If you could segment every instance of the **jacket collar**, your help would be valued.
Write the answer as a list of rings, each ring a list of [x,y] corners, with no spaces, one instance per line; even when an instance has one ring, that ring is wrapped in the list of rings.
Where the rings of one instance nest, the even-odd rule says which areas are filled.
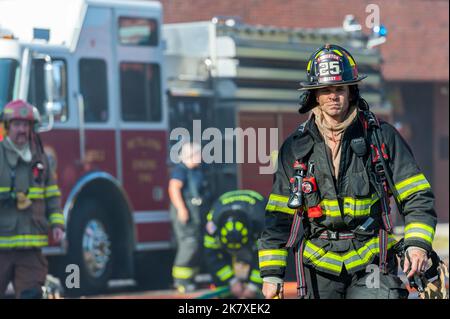
[[[32,161],[33,156],[28,144],[27,147],[22,154],[21,154],[17,148],[13,146],[12,142],[9,138],[5,138],[3,142],[2,143],[4,147],[5,151],[5,156],[8,163],[11,167],[16,167],[20,159],[24,162],[29,163]]]
[[[299,126],[298,130],[294,134],[294,139],[302,137],[308,135],[312,137],[315,142],[319,142],[323,141],[323,138],[319,131],[315,122],[315,118],[314,114],[311,114],[310,118]],[[363,126],[360,119],[360,110],[358,110],[358,114],[353,121],[349,126],[344,133],[344,137],[350,133],[350,136],[359,135],[363,132]]]

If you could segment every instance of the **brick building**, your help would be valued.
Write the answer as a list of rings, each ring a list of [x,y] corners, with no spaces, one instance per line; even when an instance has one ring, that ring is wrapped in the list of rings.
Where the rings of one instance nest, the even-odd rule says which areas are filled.
[[[210,20],[215,15],[240,17],[243,23],[302,28],[329,27],[341,26],[345,15],[352,14],[363,27],[363,31],[370,33],[369,29],[364,26],[371,12],[366,12],[367,6],[372,3],[378,5],[381,23],[385,25],[388,31],[387,42],[379,46],[384,60],[382,67],[387,97],[394,108],[394,120],[412,148],[418,162],[432,185],[436,195],[436,206],[441,223],[449,220],[449,161],[448,157],[449,135],[449,1],[445,0],[331,0],[317,0],[312,2],[305,0],[243,0],[239,1],[219,0],[214,1],[206,0],[187,1],[183,0],[160,0],[164,8],[164,22],[168,23]]]

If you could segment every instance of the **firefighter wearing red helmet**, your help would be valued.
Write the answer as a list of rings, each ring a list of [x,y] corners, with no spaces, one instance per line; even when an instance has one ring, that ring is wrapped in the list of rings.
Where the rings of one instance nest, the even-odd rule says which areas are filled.
[[[283,279],[287,263],[288,249],[293,249],[296,263],[298,292],[300,298],[363,299],[398,299],[407,297],[408,293],[397,273],[397,256],[401,247],[405,247],[407,257],[402,267],[408,278],[412,278],[425,272],[428,254],[431,252],[436,223],[433,192],[429,183],[416,163],[409,147],[394,127],[387,123],[378,121],[370,111],[367,103],[359,94],[358,83],[366,77],[358,74],[356,61],[348,51],[338,45],[325,45],[313,53],[307,65],[307,81],[301,83],[300,113],[310,112],[309,119],[285,140],[279,152],[278,164],[271,193],[266,208],[266,226],[259,241],[259,262],[265,298],[278,298],[283,296]],[[389,204],[390,197],[394,199],[406,221],[403,245],[398,245],[394,237]]]
[[[0,142],[0,299],[4,294],[8,284],[12,282],[17,298],[42,298],[42,291],[48,270],[47,262],[40,249],[48,244],[48,232],[51,225],[53,238],[56,242],[60,242],[64,235],[64,219],[60,207],[60,191],[49,170],[49,164],[35,129],[39,121],[37,109],[23,100],[15,100],[7,104],[3,109],[1,117],[6,133],[4,140]]]

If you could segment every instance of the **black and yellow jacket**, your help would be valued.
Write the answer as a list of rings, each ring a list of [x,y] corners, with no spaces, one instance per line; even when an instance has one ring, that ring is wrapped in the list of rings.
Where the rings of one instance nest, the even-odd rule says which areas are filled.
[[[19,157],[15,155],[8,142],[5,140],[0,143],[0,249],[23,249],[43,247],[48,245],[48,236],[49,226],[64,228],[64,218],[61,212],[60,203],[60,191],[54,179],[53,175],[46,168],[41,175],[37,165],[38,161],[48,168],[47,158],[38,160],[34,155],[30,163],[25,162]],[[18,193],[23,193],[31,202],[30,206],[22,210],[18,210],[16,197]]]
[[[289,195],[289,182],[294,173],[293,164],[295,160],[302,159],[308,163],[313,162],[315,167],[314,173],[319,191],[305,196],[305,208],[321,205],[323,217],[308,219],[310,233],[304,244],[303,259],[305,264],[327,273],[339,275],[344,267],[349,274],[364,269],[379,254],[379,229],[382,224],[380,200],[372,181],[370,147],[367,142],[361,119],[357,116],[354,121],[343,134],[339,175],[336,181],[332,175],[332,167],[325,143],[315,124],[313,117],[287,138],[280,149],[273,187],[266,208],[266,225],[259,242],[259,263],[262,277],[275,276],[283,278],[287,261],[287,244],[295,211],[287,207]],[[381,122],[381,133],[389,158],[388,163],[405,219],[405,246],[416,246],[431,251],[436,223],[436,216],[434,208],[434,197],[429,183],[417,165],[409,147],[396,130],[389,123]],[[361,236],[351,239],[332,240],[317,238],[325,230],[345,232],[352,232],[370,217],[374,219],[370,229]],[[351,142],[362,141],[365,145],[366,153],[355,152]],[[396,243],[394,237],[389,234],[388,249]]]
[[[250,266],[247,281],[260,286],[262,283],[258,266],[258,261],[256,239],[259,235],[263,227],[264,219],[264,209],[266,202],[265,198],[257,192],[250,190],[238,190],[225,193],[214,203],[212,208],[207,215],[207,225],[204,240],[204,250],[205,260],[208,268],[213,277],[216,286],[226,286],[235,276],[234,268],[233,266],[234,262],[242,262]],[[217,228],[224,213],[237,210],[242,211],[248,214],[251,225],[246,225],[243,227],[253,227],[248,231],[254,233],[249,239],[249,243],[242,249],[233,255],[223,247],[218,237],[220,230]]]

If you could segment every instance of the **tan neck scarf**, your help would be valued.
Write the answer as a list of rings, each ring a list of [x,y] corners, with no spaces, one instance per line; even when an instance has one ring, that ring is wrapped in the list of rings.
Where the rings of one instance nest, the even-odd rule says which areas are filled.
[[[17,164],[18,159],[21,158],[24,162],[29,163],[31,162],[32,158],[32,153],[30,147],[28,143],[21,148],[18,148],[14,143],[9,137],[5,137],[5,145],[8,151],[7,154],[7,159],[11,166],[15,167]]]
[[[315,117],[315,122],[318,128],[324,139],[329,151],[330,152],[333,166],[333,172],[337,178],[339,171],[339,167],[341,152],[341,144],[342,137],[344,132],[354,120],[357,114],[357,109],[355,105],[351,105],[344,119],[344,121],[335,125],[330,124],[325,118],[322,110],[318,107],[313,108],[312,111]]]

